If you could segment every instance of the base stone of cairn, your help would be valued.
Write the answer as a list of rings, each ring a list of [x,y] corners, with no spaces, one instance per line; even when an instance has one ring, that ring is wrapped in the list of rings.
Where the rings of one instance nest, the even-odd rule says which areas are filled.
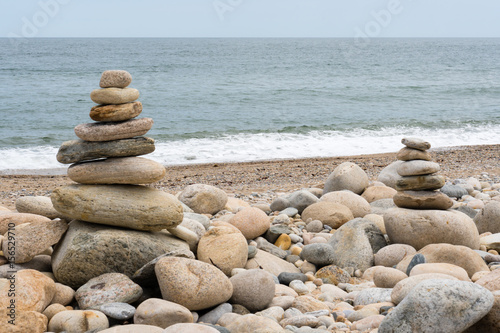
[[[56,155],[59,162],[71,165],[68,170],[68,177],[78,183],[61,187],[53,191],[51,198],[54,208],[63,215],[72,219],[67,232],[54,251],[52,264],[54,274],[58,280],[73,287],[77,287],[92,278],[108,272],[117,272],[131,276],[147,262],[166,252],[182,248],[189,251],[189,245],[161,229],[174,230],[183,221],[183,207],[179,200],[172,195],[151,187],[142,185],[160,181],[166,174],[164,166],[154,161],[138,156],[148,154],[155,150],[154,140],[144,136],[151,128],[154,121],[150,118],[133,119],[142,112],[142,104],[137,100],[140,91],[128,87],[133,78],[127,71],[107,71],[102,74],[100,85],[102,89],[96,89],[91,94],[91,99],[100,105],[93,107],[90,112],[90,117],[98,122],[77,125],[74,132],[80,139],[64,142]]]
[[[395,204],[399,207],[388,210],[384,216],[384,222],[387,233],[392,243],[400,243],[410,245],[418,250],[429,244],[440,243],[446,243],[466,246],[473,249],[479,249],[479,233],[472,219],[461,212],[448,210],[453,206],[453,201],[445,194],[438,190],[446,184],[444,177],[436,174],[440,169],[440,165],[432,161],[431,156],[427,150],[431,147],[430,143],[416,138],[403,138],[402,143],[406,146],[396,155],[401,162],[397,168],[397,173],[401,176],[396,183],[397,194],[393,198]]]

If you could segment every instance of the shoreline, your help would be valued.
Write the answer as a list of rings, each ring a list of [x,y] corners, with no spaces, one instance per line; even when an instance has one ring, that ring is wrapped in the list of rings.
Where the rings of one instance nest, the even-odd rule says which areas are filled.
[[[229,163],[190,164],[166,166],[167,174],[160,182],[150,185],[170,193],[174,194],[189,185],[199,183],[209,184],[220,188],[233,195],[243,196],[261,192],[285,192],[306,187],[322,187],[328,176],[336,166],[344,162],[352,162],[357,164],[367,173],[370,180],[375,180],[382,169],[395,160],[397,152],[360,155],[260,161]],[[471,177],[481,178],[483,173],[488,173],[491,178],[500,178],[500,144],[495,145],[485,145],[441,147],[430,150],[435,162],[441,164],[441,169],[439,173],[449,180]],[[0,205],[13,209],[17,197],[33,195],[50,195],[51,191],[57,187],[73,183],[65,174],[66,168],[60,169],[46,169],[44,174],[30,170],[15,170],[17,174],[6,174],[0,171]],[[35,174],[22,174],[29,171]]]

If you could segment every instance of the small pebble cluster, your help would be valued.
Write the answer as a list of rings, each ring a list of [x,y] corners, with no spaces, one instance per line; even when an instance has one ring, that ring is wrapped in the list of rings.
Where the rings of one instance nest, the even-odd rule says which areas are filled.
[[[0,332],[129,332],[244,333],[248,332],[319,333],[348,332],[498,332],[500,326],[500,183],[480,182],[473,178],[443,184],[437,174],[440,165],[430,162],[429,143],[415,138],[404,138],[399,160],[386,167],[375,182],[356,163],[344,162],[334,169],[321,188],[305,188],[279,195],[264,193],[237,198],[216,187],[204,184],[191,184],[174,196],[157,189],[141,185],[152,181],[142,160],[129,152],[130,146],[114,148],[99,156],[91,155],[86,147],[89,137],[83,138],[59,155],[74,164],[68,173],[78,183],[53,190],[51,197],[23,197],[16,201],[16,212],[0,206],[0,238],[3,254],[0,259],[0,294],[6,295],[13,284],[16,292],[15,327],[8,323],[11,300],[8,296],[0,297]],[[131,80],[125,71],[104,72],[101,84],[105,89],[126,89]],[[101,104],[125,102],[110,91],[112,98],[94,100]],[[15,235],[16,247],[9,250],[9,231]],[[97,165],[92,171],[74,172],[77,167]],[[115,138],[95,144],[127,140]],[[110,155],[110,151],[124,153],[120,156]],[[102,138],[110,133],[106,131],[97,135]],[[118,163],[106,170],[107,163]]]

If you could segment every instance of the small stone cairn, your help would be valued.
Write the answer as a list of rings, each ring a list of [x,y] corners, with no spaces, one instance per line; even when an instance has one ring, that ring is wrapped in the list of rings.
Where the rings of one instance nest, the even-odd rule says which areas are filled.
[[[403,138],[402,143],[406,146],[399,151],[397,155],[399,164],[396,170],[400,177],[396,182],[395,187],[397,191],[393,198],[396,208],[390,209],[384,213],[384,223],[388,237],[392,243],[412,245],[417,251],[430,244],[440,244],[444,243],[465,246],[475,250],[480,249],[479,234],[474,222],[469,216],[456,210],[450,209],[453,205],[453,201],[445,194],[438,190],[445,185],[445,177],[436,174],[440,169],[439,164],[431,161],[431,156],[427,150],[430,149],[430,143],[416,138]]]
[[[453,206],[453,201],[446,195],[438,190],[445,185],[445,180],[443,176],[435,174],[440,170],[439,164],[432,161],[431,156],[428,151],[431,147],[430,143],[418,138],[403,138],[402,142],[406,147],[401,149],[397,156],[398,160],[403,161],[397,169],[397,173],[402,177],[396,182],[396,189],[398,192],[393,199],[395,204],[400,208],[419,209],[447,210]]]
[[[65,186],[54,191],[51,198],[56,210],[73,219],[139,230],[158,230],[176,227],[182,220],[182,207],[178,201],[169,194],[140,184],[154,183],[165,176],[166,170],[163,165],[151,160],[137,156],[152,153],[155,149],[154,139],[143,136],[151,129],[154,121],[150,118],[136,118],[142,111],[142,104],[138,100],[139,90],[127,87],[133,79],[127,71],[119,70],[110,70],[103,73],[100,82],[101,89],[92,90],[90,97],[98,105],[91,108],[90,117],[97,122],[77,125],[74,133],[81,139],[64,142],[58,151],[57,160],[64,164],[72,164],[68,170],[69,178],[80,184]]]

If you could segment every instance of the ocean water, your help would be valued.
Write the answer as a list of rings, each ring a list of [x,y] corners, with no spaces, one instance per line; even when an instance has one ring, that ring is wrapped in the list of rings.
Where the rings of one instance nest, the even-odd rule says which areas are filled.
[[[88,115],[93,104],[88,94],[99,87],[100,74],[106,69],[125,69],[133,75],[132,87],[139,89],[144,109],[140,117],[152,117],[156,123],[147,135],[156,139],[156,152],[147,156],[166,165],[353,155],[395,151],[400,149],[403,135],[427,138],[434,147],[500,143],[500,39],[132,39],[0,39],[0,169],[42,169],[63,167],[55,159],[59,144],[76,138],[73,129],[77,124],[92,122]]]

